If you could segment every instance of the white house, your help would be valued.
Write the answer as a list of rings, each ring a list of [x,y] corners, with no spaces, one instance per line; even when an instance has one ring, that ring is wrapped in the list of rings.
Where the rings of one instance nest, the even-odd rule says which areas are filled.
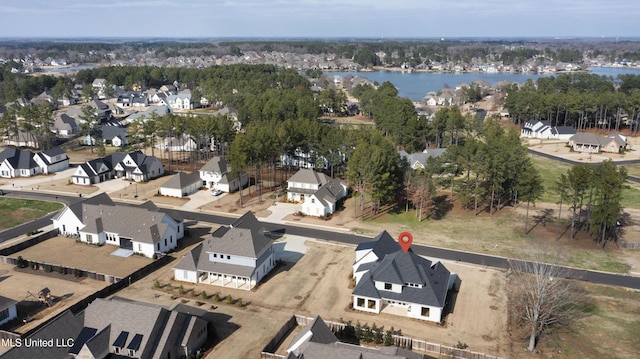
[[[170,95],[160,101],[175,110],[188,110],[193,109],[193,103],[191,99],[191,92],[188,90],[184,90],[175,95]]]
[[[43,169],[34,159],[34,155],[32,152],[9,147],[0,153],[0,177],[6,178],[23,177],[28,177],[37,175],[42,173]]]
[[[228,228],[222,227],[181,259],[174,267],[174,279],[182,281],[232,287],[240,289],[250,290],[258,284],[275,266],[275,253],[272,245],[274,241],[266,237],[261,224],[251,212],[247,213],[237,220]]]
[[[115,178],[123,178],[132,180],[136,182],[143,182],[160,176],[164,174],[164,168],[162,162],[154,156],[148,156],[139,150],[126,154],[122,160],[113,166]]]
[[[103,125],[100,130],[103,141],[105,145],[109,145],[115,147],[121,147],[129,144],[128,131],[126,127],[115,126]]]
[[[185,197],[197,191],[200,187],[202,183],[199,173],[197,172],[192,173],[178,172],[162,185],[160,186],[159,191],[161,195],[180,198]]]
[[[209,189],[214,189],[226,192],[232,192],[236,191],[240,188],[241,180],[243,188],[248,182],[248,177],[243,175],[241,172],[239,177],[231,177],[231,167],[229,161],[219,156],[215,156],[208,161],[199,171],[200,176],[203,186]]]
[[[69,167],[69,159],[66,153],[59,147],[55,147],[45,151],[34,154],[34,160],[42,169],[42,173],[47,174],[64,170]]]
[[[308,169],[301,169],[288,180],[287,199],[294,202],[302,202],[302,212],[307,215],[314,216],[326,216],[334,213],[338,202],[348,194],[348,186],[339,178],[333,179],[325,174]]]
[[[160,176],[164,174],[164,168],[162,162],[154,156],[148,156],[138,150],[127,154],[123,153],[117,153],[101,158],[85,162],[77,167],[72,177],[73,184],[89,185],[103,182],[114,178],[123,178],[139,182],[143,182]]]
[[[356,281],[356,285],[352,292],[353,304],[353,309],[377,314],[388,308],[394,308],[388,312],[393,315],[403,311],[408,317],[435,322],[441,322],[448,290],[453,288],[457,276],[450,273],[441,262],[434,263],[413,253],[409,248],[399,250],[390,244],[388,233],[383,232],[376,241],[361,244],[356,249],[356,263],[354,263],[354,277]]]
[[[17,301],[11,299],[6,297],[0,296],[0,326],[12,320],[17,317]]]
[[[62,235],[77,235],[80,241],[92,244],[102,245],[107,244],[121,247],[151,258],[157,253],[166,253],[176,248],[179,240],[184,236],[184,224],[182,220],[161,212],[150,201],[136,207],[115,204],[104,194],[67,207],[52,219],[54,228],[58,229]]]
[[[521,132],[521,137],[544,139],[548,139],[569,140],[576,133],[574,128],[571,126],[552,126],[549,121],[542,121],[530,120],[525,123]]]
[[[74,118],[65,113],[56,116],[54,120],[54,125],[51,132],[57,133],[55,134],[59,136],[66,137],[71,136],[78,133],[79,128],[78,121]]]
[[[156,141],[155,148],[165,151],[176,152],[190,152],[198,150],[198,146],[193,137],[184,134],[177,137],[160,138],[160,139]]]

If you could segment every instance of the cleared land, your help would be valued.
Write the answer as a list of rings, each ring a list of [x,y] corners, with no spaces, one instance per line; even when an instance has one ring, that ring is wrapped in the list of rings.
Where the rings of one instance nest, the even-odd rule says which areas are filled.
[[[19,271],[13,266],[0,263],[0,295],[19,301],[18,308],[19,319],[29,319],[27,323],[14,330],[19,333],[23,333],[36,326],[45,320],[65,310],[71,305],[91,294],[107,286],[107,282],[93,280],[86,278],[78,280],[71,274],[64,276],[58,276],[56,272],[49,276],[40,271],[33,271],[26,269]],[[47,286],[50,290],[52,295],[56,298],[52,307],[47,308],[39,303],[37,297],[38,292]]]
[[[320,315],[327,320],[361,322],[399,329],[406,335],[442,344],[455,345],[458,340],[465,342],[475,351],[506,355],[508,346],[506,327],[506,293],[504,289],[504,274],[494,270],[446,262],[447,268],[459,275],[462,282],[453,311],[448,315],[444,326],[388,314],[373,315],[354,311],[348,308],[351,301],[350,274],[352,270],[351,265],[354,259],[354,248],[311,241],[306,241],[307,252],[297,263],[287,263],[281,267],[253,292],[212,286],[204,284],[195,285],[172,280],[173,273],[170,267],[160,269],[117,295],[133,299],[157,302],[169,305],[182,301],[192,305],[203,302],[203,308],[216,308],[212,311],[230,316],[230,320],[222,325],[223,340],[215,346],[209,357],[245,358],[258,357],[261,349],[287,318],[296,313],[311,316]],[[210,297],[216,293],[223,298],[229,295],[236,300],[240,298],[245,306],[241,308],[236,304],[216,303]],[[182,299],[176,290],[181,284],[186,292]],[[202,301],[201,294],[204,289],[210,299]],[[164,288],[153,289],[156,279]]]
[[[80,243],[71,238],[63,237],[55,237],[19,252],[12,255],[15,257],[21,256],[26,260],[30,260],[42,262],[55,265],[61,264],[67,267],[93,271],[100,273],[123,277],[152,262],[153,260],[139,256],[131,256],[126,258],[115,256],[110,254],[119,248],[111,245],[96,246],[84,243]]]

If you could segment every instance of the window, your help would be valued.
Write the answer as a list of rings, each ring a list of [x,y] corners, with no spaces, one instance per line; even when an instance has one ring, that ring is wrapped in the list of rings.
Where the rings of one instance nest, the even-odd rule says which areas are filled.
[[[86,240],[88,243],[92,243],[93,242],[92,239],[92,235],[90,234],[86,234]]]
[[[217,258],[217,254],[215,252],[213,255],[214,258]]]
[[[372,300],[367,300],[367,307],[370,309],[375,309],[376,305],[376,301]]]
[[[141,252],[142,252],[142,246],[139,242],[138,244],[138,251]]]
[[[188,272],[185,270],[183,270],[183,279],[188,279]]]
[[[421,310],[421,316],[428,317],[430,316],[430,308],[426,307],[422,307]]]
[[[5,308],[4,310],[0,311],[0,321],[1,321],[9,317],[9,308]]]
[[[164,238],[164,245],[166,248],[167,244],[167,240],[168,239]]]
[[[385,283],[384,285],[384,289],[387,290],[391,290],[392,288],[392,284],[390,283]]]
[[[360,307],[364,307],[365,305],[365,299],[363,298],[357,298],[357,306]]]
[[[230,255],[227,255],[227,259],[230,260]]]

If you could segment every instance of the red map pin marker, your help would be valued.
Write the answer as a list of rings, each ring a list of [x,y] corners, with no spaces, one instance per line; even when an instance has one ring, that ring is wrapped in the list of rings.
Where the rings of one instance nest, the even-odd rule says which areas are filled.
[[[398,242],[402,249],[405,253],[409,250],[413,241],[413,238],[410,232],[401,232],[398,238]]]

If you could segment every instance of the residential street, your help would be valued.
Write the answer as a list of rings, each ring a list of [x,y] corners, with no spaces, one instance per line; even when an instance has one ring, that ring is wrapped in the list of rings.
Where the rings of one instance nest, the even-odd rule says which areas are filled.
[[[411,248],[416,254],[430,258],[435,258],[496,268],[506,270],[509,264],[509,259],[501,257],[415,244]],[[370,237],[362,236],[338,230],[331,230],[279,223],[265,223],[265,230],[312,238],[320,240],[356,245],[363,242],[370,241]],[[568,278],[601,284],[611,285],[640,290],[640,277],[561,267],[568,273]],[[186,219],[224,225],[232,224],[236,217],[208,213],[187,211],[171,208],[167,208],[178,213]],[[51,194],[42,192],[29,192],[13,191],[6,195],[13,197],[47,200],[58,200],[68,204],[74,203],[82,199],[78,197]],[[37,229],[49,224],[49,220],[42,219],[0,233],[2,239],[9,238],[12,233],[21,235],[30,230]],[[512,259],[512,263],[519,262]]]

